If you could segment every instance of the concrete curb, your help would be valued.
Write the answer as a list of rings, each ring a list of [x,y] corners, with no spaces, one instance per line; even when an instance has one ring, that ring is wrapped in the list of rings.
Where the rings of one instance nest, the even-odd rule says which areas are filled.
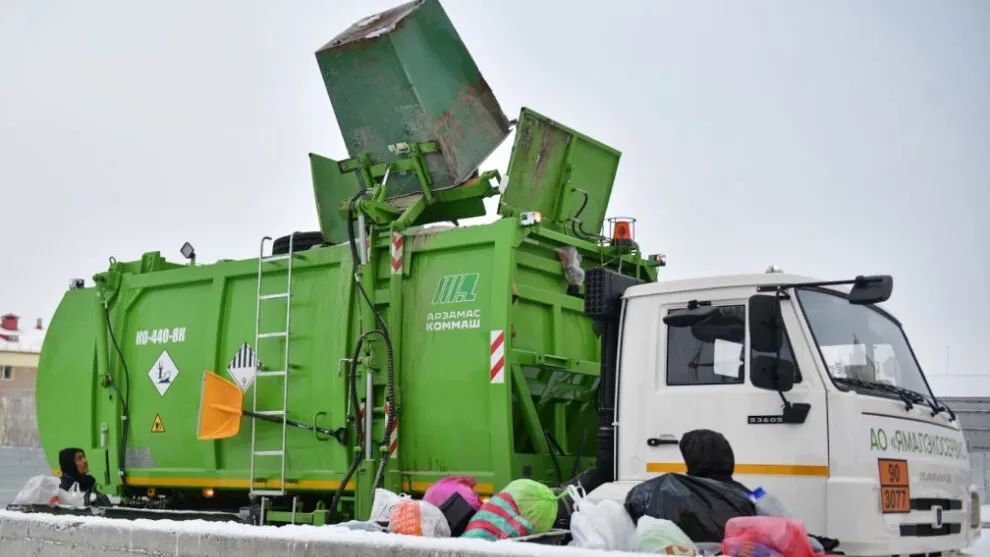
[[[436,539],[352,531],[337,527],[289,526],[281,527],[260,527],[199,521],[179,522],[171,521],[127,520],[57,515],[27,514],[0,510],[0,555],[15,557],[123,557],[139,555],[145,557],[213,557],[226,556],[249,557],[484,557],[501,556],[524,557],[617,557],[637,555],[623,552],[606,552],[515,542],[492,542],[458,539]]]

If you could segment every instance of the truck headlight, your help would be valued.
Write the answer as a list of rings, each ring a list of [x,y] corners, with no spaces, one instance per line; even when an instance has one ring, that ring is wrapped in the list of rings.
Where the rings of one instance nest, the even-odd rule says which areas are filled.
[[[975,491],[971,491],[971,528],[974,530],[980,530],[982,526],[981,505],[979,493]]]

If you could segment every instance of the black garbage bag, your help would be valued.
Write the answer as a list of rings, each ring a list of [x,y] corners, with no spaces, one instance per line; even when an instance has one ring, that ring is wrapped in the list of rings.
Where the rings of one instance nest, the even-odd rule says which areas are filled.
[[[755,506],[747,497],[746,491],[736,485],[709,479],[673,473],[669,473],[639,484],[628,493],[625,502],[625,508],[635,523],[644,515],[672,521],[689,537],[695,542],[719,542],[723,541],[726,522],[735,516],[751,516],[756,514]]]

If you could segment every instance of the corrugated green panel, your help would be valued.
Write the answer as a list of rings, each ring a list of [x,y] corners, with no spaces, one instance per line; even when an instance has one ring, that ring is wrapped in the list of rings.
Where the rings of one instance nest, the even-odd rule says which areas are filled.
[[[426,155],[435,190],[450,187],[466,180],[509,134],[508,122],[492,92],[438,0],[416,0],[357,22],[318,51],[316,57],[350,157],[369,152],[376,163],[396,160],[387,147],[400,142],[438,141],[440,152]],[[390,197],[421,191],[416,178],[412,174],[390,176],[388,189]]]
[[[581,224],[578,233],[596,234],[601,231],[621,155],[619,151],[524,107],[520,114],[512,155],[507,173],[508,184],[499,204],[499,213],[504,216],[513,216],[525,211],[539,211],[544,217],[543,223],[572,233],[574,229],[570,219],[577,217]],[[586,193],[576,192],[575,188]]]
[[[346,173],[341,173],[337,161],[314,154],[310,154],[311,170],[318,217],[321,229],[325,240],[332,244],[348,242],[348,236],[346,219],[340,214],[340,207],[341,203],[351,198],[360,190],[358,173],[354,172]]]

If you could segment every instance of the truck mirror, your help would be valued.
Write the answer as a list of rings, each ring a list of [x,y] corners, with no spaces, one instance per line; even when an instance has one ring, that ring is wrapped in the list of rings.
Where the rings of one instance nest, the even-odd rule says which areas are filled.
[[[710,306],[699,306],[692,309],[683,309],[673,310],[664,317],[663,321],[667,326],[676,328],[693,327],[706,321],[714,316],[718,313],[717,309]]]
[[[758,388],[782,392],[790,391],[794,384],[794,365],[790,361],[779,359],[774,356],[758,356],[752,359],[750,376],[752,384]]]
[[[751,343],[751,347],[754,351],[768,353],[777,353],[783,343],[783,328],[779,322],[780,306],[775,295],[753,295],[749,301],[749,328]]]
[[[856,277],[852,288],[848,296],[849,304],[864,305],[880,303],[888,300],[891,296],[893,285],[893,280],[891,275],[877,275],[875,276],[860,276]]]

